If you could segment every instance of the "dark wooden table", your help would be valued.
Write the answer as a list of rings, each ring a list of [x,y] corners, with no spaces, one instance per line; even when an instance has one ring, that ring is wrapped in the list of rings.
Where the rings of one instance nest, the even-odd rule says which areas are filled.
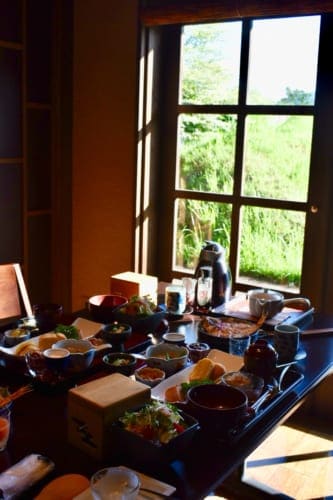
[[[136,469],[176,486],[178,498],[198,500],[211,492],[231,473],[243,463],[246,458],[268,435],[274,428],[283,422],[301,405],[303,400],[333,369],[333,335],[322,331],[320,335],[302,336],[302,345],[307,354],[305,358],[298,362],[298,368],[305,377],[270,410],[264,412],[262,416],[236,444],[217,439],[209,439],[199,431],[188,450],[177,460],[167,465],[156,464],[154,468],[145,469],[144,463]],[[30,453],[39,453],[47,456],[55,462],[55,470],[45,481],[40,483],[33,491],[29,491],[24,498],[32,498],[34,493],[53,477],[69,473],[79,473],[89,477],[98,469],[107,465],[118,465],[110,460],[103,462],[95,461],[84,453],[69,444],[67,438],[67,393],[49,394],[35,391],[14,402],[12,414],[12,432],[6,451],[0,453],[0,471],[4,470]],[[4,367],[0,367],[0,384],[15,388],[28,381],[25,377],[8,370]],[[188,321],[172,323],[172,330],[184,330],[188,342],[196,340],[197,318],[189,317]],[[311,322],[307,319],[307,328],[317,328],[328,329],[333,327],[333,316],[326,316],[315,313]],[[107,375],[101,368],[94,376]]]

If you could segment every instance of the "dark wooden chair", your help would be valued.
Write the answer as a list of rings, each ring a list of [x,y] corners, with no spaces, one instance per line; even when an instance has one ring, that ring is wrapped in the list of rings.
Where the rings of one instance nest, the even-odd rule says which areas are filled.
[[[20,265],[15,263],[13,264],[4,264],[0,265],[0,322],[3,323],[12,318],[19,317],[23,315],[31,316],[32,314],[30,302],[22,274]]]

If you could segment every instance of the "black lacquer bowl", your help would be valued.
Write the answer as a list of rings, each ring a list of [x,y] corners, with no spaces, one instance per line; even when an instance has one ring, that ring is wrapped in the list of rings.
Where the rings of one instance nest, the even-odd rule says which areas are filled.
[[[192,416],[180,410],[180,412],[184,419],[186,426],[185,430],[165,444],[158,444],[125,429],[122,423],[118,420],[112,424],[112,445],[113,449],[118,450],[119,459],[125,460],[132,465],[151,464],[156,467],[156,463],[170,463],[175,459],[180,457],[183,452],[187,449],[199,427],[198,421]]]

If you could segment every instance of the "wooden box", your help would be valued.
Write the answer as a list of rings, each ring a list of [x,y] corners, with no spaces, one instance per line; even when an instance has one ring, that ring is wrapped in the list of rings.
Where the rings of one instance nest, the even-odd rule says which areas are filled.
[[[122,295],[128,298],[132,297],[134,295],[140,296],[144,296],[149,295],[154,302],[157,303],[157,295],[158,281],[157,277],[128,271],[111,276],[110,281],[110,292],[113,294]]]
[[[151,391],[148,386],[133,380],[121,374],[115,373],[70,389],[68,395],[68,438],[70,443],[86,452],[95,459],[106,459],[112,448],[111,424],[126,411],[140,406],[150,401]]]

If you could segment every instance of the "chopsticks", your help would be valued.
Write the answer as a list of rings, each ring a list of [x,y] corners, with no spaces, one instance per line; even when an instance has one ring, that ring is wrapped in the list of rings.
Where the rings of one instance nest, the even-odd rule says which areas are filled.
[[[1,408],[7,405],[14,400],[17,399],[27,393],[33,391],[33,387],[31,385],[27,385],[18,389],[18,390],[11,394],[5,397],[0,400],[0,408]]]
[[[319,334],[324,333],[333,333],[333,328],[314,328],[316,329],[311,329],[301,330],[301,335]]]

